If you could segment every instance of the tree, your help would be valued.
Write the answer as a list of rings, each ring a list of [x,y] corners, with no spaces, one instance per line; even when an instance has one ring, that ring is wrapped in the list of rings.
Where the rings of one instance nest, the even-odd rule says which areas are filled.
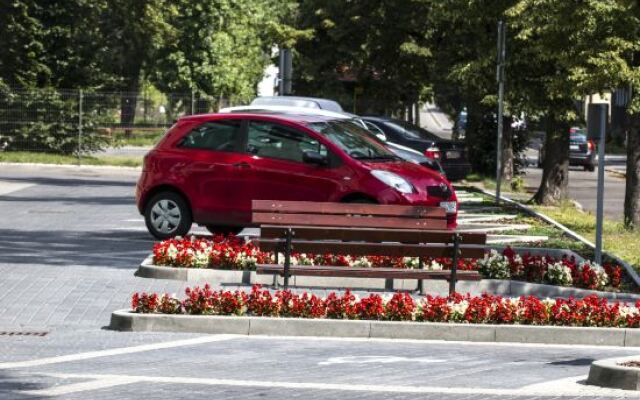
[[[622,56],[630,44],[619,35],[620,29],[626,29],[625,16],[616,0],[588,0],[577,2],[562,0],[519,0],[517,4],[508,11],[511,26],[516,29],[515,45],[519,50],[520,64],[513,89],[521,93],[523,102],[533,115],[538,114],[544,119],[546,128],[545,155],[542,180],[534,200],[542,204],[553,204],[567,197],[569,142],[568,127],[580,118],[574,104],[574,100],[595,92],[602,91],[614,87],[621,77]]]
[[[313,39],[299,43],[296,47],[297,67],[294,71],[294,93],[336,98],[350,109],[354,109],[353,98],[357,87],[362,89],[361,101],[357,106],[357,112],[376,112],[399,109],[416,102],[423,94],[430,72],[431,51],[428,46],[427,29],[428,2],[420,0],[404,1],[374,1],[358,0],[347,2],[336,0],[303,0],[300,7],[299,28],[314,31]]]
[[[29,88],[41,85],[48,78],[50,71],[42,61],[44,50],[42,42],[44,33],[42,25],[38,19],[34,18],[29,7],[28,1],[16,1],[0,2],[0,47],[4,55],[0,58],[0,82],[4,82],[4,85],[23,88]]]
[[[102,21],[102,30],[104,34],[104,39],[109,49],[109,60],[105,60],[107,65],[111,67],[111,73],[118,78],[108,88],[121,92],[120,101],[120,124],[128,128],[134,124],[137,97],[145,69],[149,71],[153,69],[152,61],[155,53],[163,44],[165,36],[170,28],[164,19],[174,11],[169,3],[163,0],[110,0],[108,8],[104,11]]]
[[[229,0],[210,0],[199,2],[181,0],[173,2],[172,11],[166,20],[170,27],[164,42],[157,52],[151,77],[155,85],[165,92],[195,92],[201,97],[215,103],[224,98],[230,101],[246,101],[255,96],[257,83],[262,79],[264,68],[270,60],[270,53],[274,44],[273,39],[269,34],[280,22],[283,15],[289,9],[290,3],[267,0],[249,0],[240,2]]]
[[[630,117],[627,133],[627,156],[624,213],[624,225],[630,229],[640,229],[640,97],[638,90],[640,82],[640,6],[637,1],[625,0],[619,2],[622,8],[622,13],[626,19],[622,33],[626,37],[627,48],[625,62],[620,66],[622,70],[619,74],[620,80],[620,87],[628,87],[633,88],[634,95],[629,108]]]
[[[497,22],[506,18],[504,12],[515,4],[516,0],[498,0],[487,2],[471,2],[467,0],[453,0],[445,2],[437,0],[431,0],[429,16],[430,46],[433,50],[433,72],[430,78],[436,103],[450,115],[456,117],[465,107],[467,112],[466,143],[470,160],[475,171],[493,176],[496,170],[497,100],[496,64]],[[515,100],[511,82],[516,72],[512,70],[516,54],[512,48],[513,30],[507,28],[507,70],[505,115],[518,114],[520,103]],[[505,165],[511,164],[512,152],[510,148],[510,118],[505,118]]]

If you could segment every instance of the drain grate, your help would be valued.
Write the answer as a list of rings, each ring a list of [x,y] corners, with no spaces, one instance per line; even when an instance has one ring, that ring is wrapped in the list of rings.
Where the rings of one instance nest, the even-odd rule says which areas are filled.
[[[50,332],[44,331],[39,331],[41,332],[35,331],[0,331],[0,336],[37,336],[41,337],[45,336]]]

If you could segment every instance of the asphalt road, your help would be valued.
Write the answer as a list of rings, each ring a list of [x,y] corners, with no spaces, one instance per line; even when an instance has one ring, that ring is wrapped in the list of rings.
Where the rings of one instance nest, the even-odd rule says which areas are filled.
[[[69,399],[188,399],[197,398],[230,399],[284,398],[331,399],[339,397],[361,399],[482,399],[585,398],[639,397],[636,393],[599,389],[582,384],[592,359],[639,354],[639,348],[466,343],[462,342],[310,339],[163,333],[131,333],[106,330],[112,310],[127,307],[132,291],[182,292],[184,283],[133,277],[136,266],[150,250],[152,242],[132,202],[137,171],[81,168],[38,167],[0,165],[0,320],[0,399],[64,398]]]
[[[581,204],[584,209],[595,214],[596,210],[597,188],[597,169],[593,172],[584,171],[582,167],[572,166],[569,173],[569,197]],[[606,218],[614,220],[622,221],[623,217],[625,189],[625,181],[620,174],[614,174],[609,172],[605,172],[605,182],[604,213]],[[525,169],[525,183],[528,189],[533,195],[539,186],[542,175],[542,169],[536,167],[537,154],[537,150],[530,149],[527,153],[527,156],[530,167]],[[606,158],[606,164],[607,169],[618,168],[624,165],[624,158],[613,156]]]

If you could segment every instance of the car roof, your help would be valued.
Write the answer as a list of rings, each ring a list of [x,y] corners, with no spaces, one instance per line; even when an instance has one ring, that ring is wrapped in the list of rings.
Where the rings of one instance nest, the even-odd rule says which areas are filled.
[[[294,96],[262,96],[254,99],[251,103],[251,105],[273,105],[288,106],[312,108],[327,110],[337,112],[343,112],[343,110],[339,103],[333,100],[321,98]]]
[[[273,111],[253,111],[247,110],[243,111],[239,110],[238,111],[191,115],[185,116],[180,118],[180,121],[206,121],[220,119],[238,118],[267,117],[277,120],[295,122],[304,124],[314,122],[321,122],[339,119],[346,119],[343,117],[339,117],[315,114],[307,113],[281,113]]]

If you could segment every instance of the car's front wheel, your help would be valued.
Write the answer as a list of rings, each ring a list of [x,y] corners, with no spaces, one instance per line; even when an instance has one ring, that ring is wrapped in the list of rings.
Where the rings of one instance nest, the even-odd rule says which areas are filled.
[[[176,236],[185,236],[189,231],[192,224],[192,216],[189,206],[182,196],[173,192],[162,192],[153,196],[147,204],[145,210],[145,221],[148,231],[155,237],[162,240]]]

